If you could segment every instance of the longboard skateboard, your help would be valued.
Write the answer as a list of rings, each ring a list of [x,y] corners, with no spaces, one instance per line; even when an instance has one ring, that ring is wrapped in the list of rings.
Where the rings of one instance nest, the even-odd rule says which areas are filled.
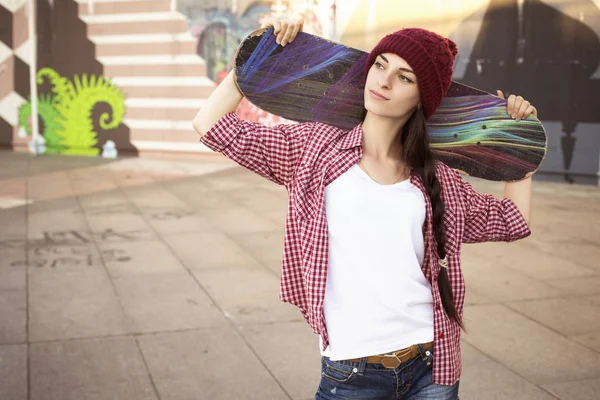
[[[361,123],[364,115],[364,83],[363,74],[368,54],[364,52],[309,34],[300,32],[293,42],[284,47],[277,45],[271,28],[254,31],[240,44],[235,57],[235,72],[237,85],[246,98],[261,109],[284,118],[300,122],[316,121],[349,130]],[[430,147],[437,159],[468,175],[494,181],[516,181],[526,178],[538,170],[546,154],[546,134],[540,121],[532,115],[518,122],[512,119],[506,112],[506,100],[480,90],[453,81],[442,103],[427,123]]]

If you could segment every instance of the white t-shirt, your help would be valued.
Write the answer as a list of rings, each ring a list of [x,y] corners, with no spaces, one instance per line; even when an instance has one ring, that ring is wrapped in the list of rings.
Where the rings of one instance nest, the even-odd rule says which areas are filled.
[[[328,269],[324,305],[325,320],[330,340],[329,346],[321,354],[337,360],[362,357],[395,351],[417,343],[433,341],[433,301],[430,284],[423,274],[421,268],[424,256],[424,242],[422,228],[425,218],[425,201],[421,191],[407,180],[391,185],[382,185],[374,181],[356,164],[325,188],[325,200],[329,239]]]

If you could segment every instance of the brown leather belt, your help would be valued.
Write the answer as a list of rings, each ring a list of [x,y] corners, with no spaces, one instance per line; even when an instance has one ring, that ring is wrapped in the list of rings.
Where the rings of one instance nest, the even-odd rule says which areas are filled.
[[[387,368],[396,368],[402,363],[412,359],[421,354],[418,345],[414,345],[407,348],[390,353],[372,356],[367,357],[366,364],[381,364]],[[421,344],[424,350],[428,350],[433,348],[433,342]],[[362,358],[354,358],[347,361],[356,362],[360,362]]]

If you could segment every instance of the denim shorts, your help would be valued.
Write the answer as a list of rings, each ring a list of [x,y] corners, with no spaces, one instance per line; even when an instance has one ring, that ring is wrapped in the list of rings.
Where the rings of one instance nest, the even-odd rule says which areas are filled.
[[[401,364],[396,369],[387,368],[380,364],[366,364],[366,357],[359,362],[341,361],[332,361],[326,357],[322,357],[321,381],[314,400],[337,400],[346,399],[379,400],[458,400],[459,381],[452,386],[433,384],[432,379],[433,357],[433,349],[426,351],[419,345],[420,355]]]

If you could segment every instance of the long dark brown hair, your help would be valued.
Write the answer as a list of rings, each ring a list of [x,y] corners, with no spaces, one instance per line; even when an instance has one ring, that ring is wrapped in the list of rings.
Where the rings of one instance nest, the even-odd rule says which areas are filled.
[[[426,122],[422,107],[419,107],[407,121],[401,134],[399,135],[403,150],[405,162],[411,168],[420,176],[431,201],[433,218],[433,230],[437,245],[437,254],[442,260],[446,255],[445,245],[446,239],[444,224],[444,216],[445,208],[441,195],[442,187],[435,174],[435,160],[429,144]],[[464,329],[464,325],[454,303],[452,290],[449,279],[447,268],[440,268],[438,279],[438,285],[443,307],[449,318],[455,321]]]

